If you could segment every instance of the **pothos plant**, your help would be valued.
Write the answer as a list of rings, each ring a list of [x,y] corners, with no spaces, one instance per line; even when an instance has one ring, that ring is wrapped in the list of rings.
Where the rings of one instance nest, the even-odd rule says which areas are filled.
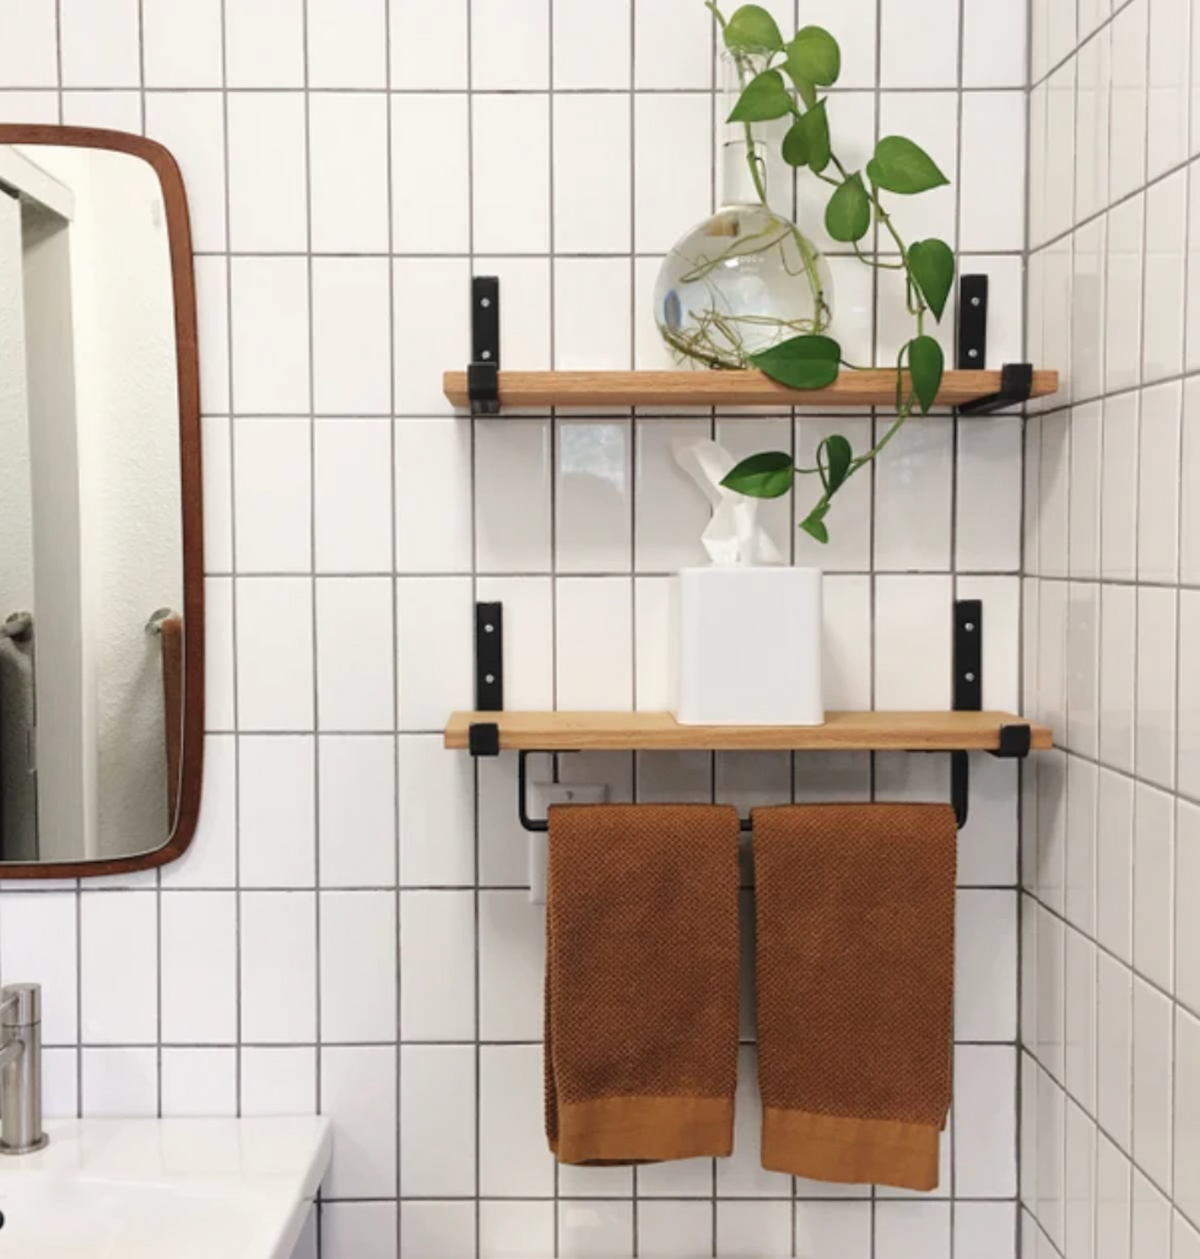
[[[746,127],[747,157],[758,196],[766,204],[765,186],[752,125],[789,117],[793,120],[780,145],[783,161],[831,187],[825,211],[825,227],[831,239],[852,246],[856,257],[869,267],[901,273],[915,333],[899,352],[896,365],[896,418],[873,448],[858,454],[844,435],[830,435],[818,445],[814,467],[799,467],[787,452],[762,452],[742,461],[724,480],[725,487],[756,498],[778,498],[790,491],[797,476],[818,476],[823,489],[820,497],[800,526],[821,544],[830,539],[825,521],[837,491],[887,446],[916,409],[927,414],[937,398],[945,368],[943,348],[927,331],[928,317],[941,321],[957,270],[953,250],[939,238],[905,243],[884,205],[883,194],[913,196],[950,183],[931,157],[911,139],[894,135],[881,139],[863,170],[848,170],[835,151],[830,124],[830,98],[821,91],[838,82],[842,56],[836,39],[824,28],[808,25],[786,43],[774,18],[758,4],[743,5],[727,19],[713,0],[706,3],[721,28],[726,49],[738,68],[741,92],[728,121]],[[836,340],[820,332],[795,336],[749,358],[749,363],[780,383],[801,391],[832,386],[847,363]],[[877,248],[897,259],[865,252],[862,244],[874,230],[882,236]]]

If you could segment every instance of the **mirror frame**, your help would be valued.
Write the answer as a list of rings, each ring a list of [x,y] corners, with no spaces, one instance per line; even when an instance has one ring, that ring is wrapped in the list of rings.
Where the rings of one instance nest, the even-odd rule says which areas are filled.
[[[203,768],[205,713],[205,622],[200,398],[196,304],[190,222],[183,180],[175,157],[158,142],[126,132],[71,126],[0,124],[0,144],[73,146],[123,152],[148,163],[158,176],[165,207],[172,279],[176,344],[181,476],[184,640],[183,667],[183,712],[178,809],[175,825],[162,847],[135,856],[74,862],[0,863],[0,879],[71,879],[117,875],[156,868],[180,858],[191,845],[199,816]]]

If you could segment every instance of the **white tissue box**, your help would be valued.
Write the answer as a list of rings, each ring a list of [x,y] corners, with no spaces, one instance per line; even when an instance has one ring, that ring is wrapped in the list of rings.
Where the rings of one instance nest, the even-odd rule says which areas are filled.
[[[776,725],[813,726],[825,723],[822,680],[822,574],[820,569],[792,567],[710,567],[683,569],[672,582],[671,623],[673,714],[681,725]]]

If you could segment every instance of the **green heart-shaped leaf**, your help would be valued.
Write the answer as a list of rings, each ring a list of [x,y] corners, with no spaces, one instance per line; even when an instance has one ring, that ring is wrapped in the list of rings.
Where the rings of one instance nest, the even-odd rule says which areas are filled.
[[[847,439],[840,435],[833,435],[822,441],[818,455],[818,464],[822,467],[827,493],[830,497],[838,490],[848,477],[853,457],[852,447]]]
[[[821,174],[831,161],[831,143],[826,104],[826,100],[822,100],[804,114],[799,121],[803,124],[808,145],[808,164],[815,174]]]
[[[820,543],[825,544],[829,543],[829,533],[824,521],[829,509],[829,503],[823,503],[816,508],[801,522],[799,527]]]
[[[781,73],[776,70],[768,70],[759,74],[746,86],[728,119],[730,123],[767,121],[782,117],[791,112],[792,103]]]
[[[877,144],[874,156],[867,166],[867,175],[876,186],[896,194],[907,195],[917,194],[950,183],[947,178],[925,151],[905,137],[892,136],[881,139]]]
[[[783,140],[781,150],[784,161],[794,167],[803,167],[808,164],[809,156],[809,144],[807,136],[807,132],[802,119],[798,119],[789,129]]]
[[[725,27],[724,36],[726,45],[730,50],[745,51],[780,51],[784,45],[781,33],[775,20],[769,12],[760,6],[751,4],[740,7],[732,16]]]
[[[927,414],[935,404],[944,374],[944,353],[940,344],[933,337],[921,336],[910,342],[907,349],[913,389],[923,414]]]
[[[908,265],[911,276],[917,284],[934,315],[940,321],[953,286],[956,267],[954,253],[946,243],[936,238],[914,243],[908,250]]]
[[[856,172],[838,187],[832,195],[826,209],[825,220],[827,232],[835,240],[841,242],[852,242],[861,240],[869,232],[871,221],[871,203],[860,173]]]
[[[781,497],[791,489],[794,477],[794,467],[791,455],[781,452],[765,452],[750,457],[740,463],[722,480],[721,485],[731,490],[754,498],[771,499]]]
[[[840,370],[841,350],[838,343],[825,336],[806,335],[793,338],[759,354],[751,356],[752,363],[770,378],[791,388],[803,390],[825,389],[836,381]]]
[[[828,31],[816,26],[809,26],[802,29],[787,47],[787,67],[793,79],[800,79],[816,85],[828,86],[835,83],[840,75],[841,55],[838,43]]]

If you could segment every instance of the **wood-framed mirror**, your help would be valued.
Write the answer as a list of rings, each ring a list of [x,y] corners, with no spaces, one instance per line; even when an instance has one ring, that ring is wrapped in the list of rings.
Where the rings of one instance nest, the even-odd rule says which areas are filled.
[[[163,146],[133,134],[78,127],[0,125],[0,879],[58,879],[120,874],[160,866],[181,856],[192,840],[200,808],[204,725],[204,582],[199,378],[192,248],[186,195],[177,163]]]

